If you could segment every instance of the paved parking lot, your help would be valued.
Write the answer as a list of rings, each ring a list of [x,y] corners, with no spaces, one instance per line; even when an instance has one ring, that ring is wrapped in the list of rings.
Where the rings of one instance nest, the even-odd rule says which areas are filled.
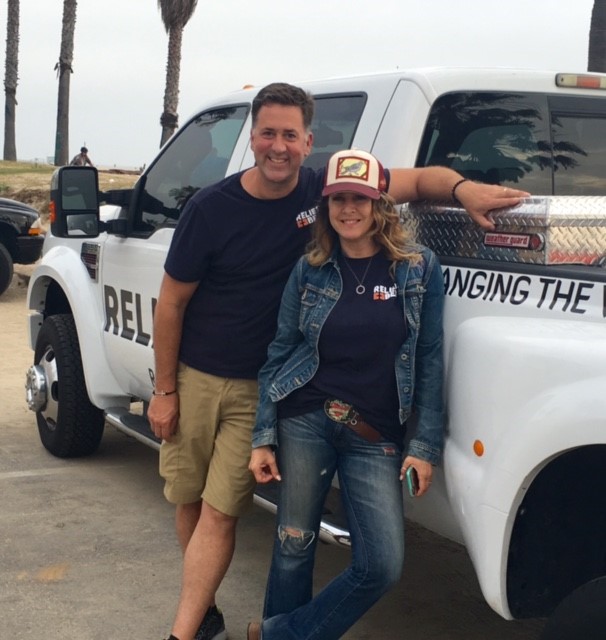
[[[157,475],[157,453],[108,427],[98,454],[87,459],[65,461],[54,458],[43,449],[37,436],[34,415],[27,410],[24,399],[24,373],[32,357],[27,345],[25,298],[26,277],[16,275],[10,289],[0,299],[0,400],[2,408],[0,430],[0,637],[18,640],[107,640],[114,639],[157,640],[168,636],[179,590],[181,559],[173,528],[173,508],[163,500],[161,482]],[[505,622],[483,600],[465,549],[412,525],[408,530],[405,575],[401,583],[347,634],[347,640],[537,640],[543,621]],[[272,516],[256,507],[241,522],[235,558],[217,599],[225,614],[230,640],[244,640],[247,620],[259,617],[271,546]],[[348,560],[348,552],[321,544],[317,564],[317,585],[329,580]]]

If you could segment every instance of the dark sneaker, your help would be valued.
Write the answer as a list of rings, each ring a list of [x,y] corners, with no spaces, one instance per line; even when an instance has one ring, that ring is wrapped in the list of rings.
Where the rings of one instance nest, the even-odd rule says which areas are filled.
[[[203,620],[195,636],[195,640],[227,640],[227,634],[225,628],[224,618],[219,608],[215,606],[211,606],[207,611]]]

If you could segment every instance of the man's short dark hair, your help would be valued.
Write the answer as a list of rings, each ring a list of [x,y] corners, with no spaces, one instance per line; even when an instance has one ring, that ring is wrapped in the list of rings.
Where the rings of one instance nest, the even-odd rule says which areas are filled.
[[[285,106],[295,106],[301,109],[305,129],[310,129],[314,112],[314,100],[311,94],[298,87],[286,83],[276,82],[268,85],[261,89],[253,101],[252,106],[252,122],[254,127],[258,114],[262,106],[277,104]]]

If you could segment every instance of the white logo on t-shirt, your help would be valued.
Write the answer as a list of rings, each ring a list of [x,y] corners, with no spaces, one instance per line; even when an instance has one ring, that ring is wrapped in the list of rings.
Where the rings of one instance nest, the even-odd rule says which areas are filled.
[[[313,207],[315,208],[299,213],[296,220],[297,227],[302,228],[311,225],[316,220],[317,212],[317,207]]]
[[[388,287],[381,285],[376,285],[373,290],[373,300],[387,300],[396,296],[397,294],[397,286],[395,285]]]

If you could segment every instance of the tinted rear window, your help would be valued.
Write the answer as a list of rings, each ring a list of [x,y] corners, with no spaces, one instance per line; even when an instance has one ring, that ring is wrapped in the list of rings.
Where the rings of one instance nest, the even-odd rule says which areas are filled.
[[[557,111],[557,98],[550,113],[548,96],[535,94],[485,92],[462,92],[444,95],[437,100],[430,114],[418,156],[417,166],[441,165],[451,167],[466,177],[483,182],[523,188],[537,195],[594,195],[606,193],[604,176],[606,168],[606,101],[580,97],[561,100]]]

